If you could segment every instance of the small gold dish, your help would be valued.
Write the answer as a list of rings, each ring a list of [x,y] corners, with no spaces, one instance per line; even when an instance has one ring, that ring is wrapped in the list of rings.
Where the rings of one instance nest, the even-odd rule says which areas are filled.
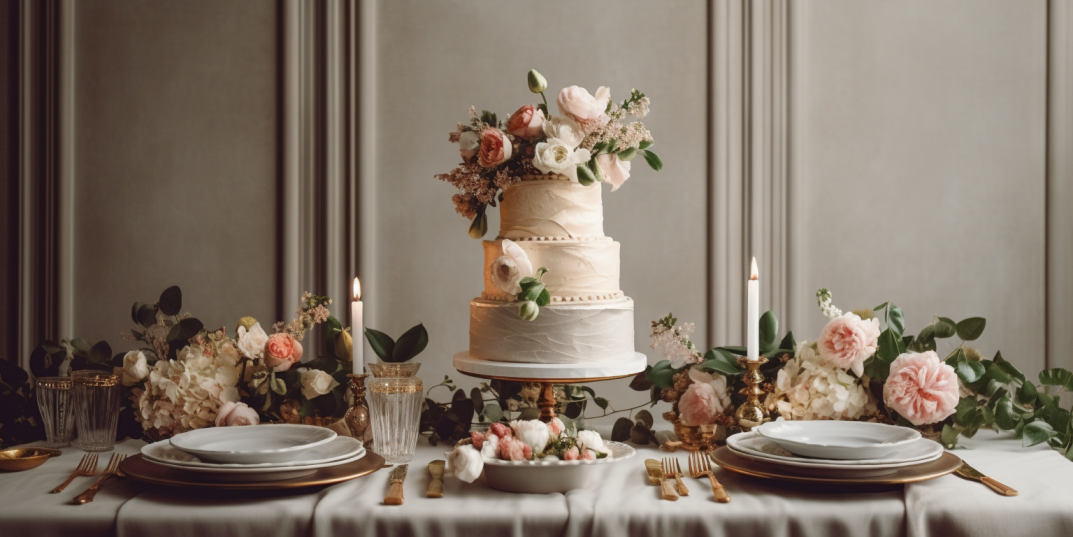
[[[52,456],[61,454],[61,451],[45,448],[17,448],[0,451],[0,471],[22,471],[32,469],[41,465]]]

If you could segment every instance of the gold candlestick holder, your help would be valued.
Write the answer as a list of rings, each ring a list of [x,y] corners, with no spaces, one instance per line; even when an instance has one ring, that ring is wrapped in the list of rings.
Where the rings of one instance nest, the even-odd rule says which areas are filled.
[[[737,363],[746,370],[742,377],[746,386],[738,392],[746,396],[746,399],[738,408],[735,414],[739,425],[742,429],[747,431],[771,419],[760,398],[765,392],[762,386],[765,376],[758,370],[761,366],[767,363],[768,359],[763,357],[753,360],[741,356]]]
[[[370,411],[365,395],[366,388],[364,382],[369,375],[365,374],[348,374],[350,388],[353,394],[353,403],[345,415],[344,419],[354,438],[362,441],[367,448],[371,448]]]

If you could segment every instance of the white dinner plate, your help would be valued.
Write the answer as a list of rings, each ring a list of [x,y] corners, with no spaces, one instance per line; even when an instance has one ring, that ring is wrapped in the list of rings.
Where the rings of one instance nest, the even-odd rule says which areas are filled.
[[[141,453],[149,461],[162,463],[172,466],[224,469],[243,469],[299,467],[331,462],[351,458],[363,450],[362,442],[354,438],[342,436],[338,436],[329,442],[312,448],[293,460],[279,463],[261,463],[253,464],[219,463],[204,462],[195,456],[177,449],[166,440],[142,446]]]
[[[185,432],[170,439],[171,444],[178,449],[191,454],[206,462],[250,464],[291,461],[297,458],[310,449],[329,442],[338,435],[328,428],[309,425],[287,424],[267,424],[250,426],[212,427]]]
[[[944,451],[941,445],[933,441],[922,438],[900,448],[895,458],[854,461],[813,459],[795,456],[770,440],[753,432],[728,436],[727,446],[737,455],[760,462],[782,467],[802,474],[834,477],[843,476],[857,476],[862,477],[887,475],[905,467],[931,462],[941,457]]]
[[[942,453],[943,449],[939,443],[922,438],[897,448],[887,457],[876,459],[849,460],[843,459],[823,459],[800,456],[784,449],[773,441],[762,436],[755,432],[746,432],[727,437],[727,445],[736,452],[774,460],[810,465],[817,464],[850,467],[858,467],[918,462],[925,460],[933,460]]]
[[[795,454],[824,459],[845,459],[850,460],[879,459],[888,457],[900,447],[923,438],[919,432],[909,428],[870,422],[842,421],[778,421],[765,423],[754,430],[761,435],[773,441],[783,448]]]
[[[229,468],[195,467],[178,465],[171,463],[145,458],[146,462],[197,475],[201,478],[218,481],[243,482],[277,481],[302,477],[313,474],[320,469],[349,463],[359,460],[366,455],[366,450],[362,448],[352,456],[338,460],[302,466],[281,466],[265,468]]]

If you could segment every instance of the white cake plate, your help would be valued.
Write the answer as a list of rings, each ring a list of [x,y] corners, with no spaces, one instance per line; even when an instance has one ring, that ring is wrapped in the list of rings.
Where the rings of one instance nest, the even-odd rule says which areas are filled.
[[[453,365],[460,372],[469,376],[487,379],[522,382],[539,382],[543,385],[538,403],[541,410],[541,420],[547,422],[556,416],[553,384],[579,383],[618,379],[635,375],[645,370],[648,358],[643,354],[634,352],[634,356],[612,362],[563,364],[537,364],[489,361],[470,356],[468,350],[454,354]]]

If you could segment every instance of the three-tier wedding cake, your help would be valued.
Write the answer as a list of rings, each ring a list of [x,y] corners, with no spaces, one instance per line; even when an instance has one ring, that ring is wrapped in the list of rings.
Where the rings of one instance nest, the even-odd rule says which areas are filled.
[[[500,233],[496,240],[484,241],[484,292],[470,304],[470,355],[474,358],[494,361],[545,363],[603,362],[634,357],[633,301],[620,290],[620,244],[604,234],[601,184],[585,186],[559,175],[526,176],[502,192]],[[534,267],[548,268],[543,280],[552,303],[541,308],[537,317],[530,321],[519,316],[516,298],[495,286],[497,260],[510,253],[515,244]]]

